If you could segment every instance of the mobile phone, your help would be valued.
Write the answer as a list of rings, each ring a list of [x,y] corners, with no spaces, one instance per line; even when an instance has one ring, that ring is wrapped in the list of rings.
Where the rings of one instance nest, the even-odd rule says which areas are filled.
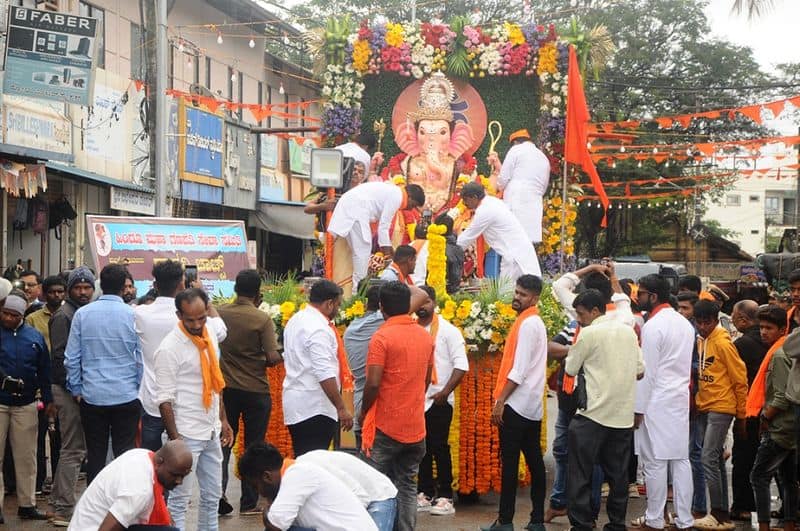
[[[191,287],[192,283],[198,278],[197,273],[198,275],[197,265],[185,265],[185,284],[186,288]]]

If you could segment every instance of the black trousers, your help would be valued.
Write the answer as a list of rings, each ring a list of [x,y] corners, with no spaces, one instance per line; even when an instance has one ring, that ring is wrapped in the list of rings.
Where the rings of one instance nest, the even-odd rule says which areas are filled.
[[[620,429],[605,427],[581,415],[576,415],[570,424],[569,430],[568,469],[568,516],[573,529],[580,531],[591,531],[593,525],[594,513],[591,507],[591,489],[593,468],[597,465],[601,466],[606,482],[610,485],[606,506],[609,522],[605,529],[611,531],[624,531],[626,527],[626,515],[628,500],[628,468],[632,441],[631,437],[632,429]]]
[[[501,455],[501,489],[498,520],[501,524],[512,523],[515,512],[515,506],[518,483],[518,474],[520,453],[524,454],[531,476],[532,482],[530,493],[532,508],[530,515],[530,522],[537,524],[542,524],[544,519],[544,502],[546,487],[546,475],[540,443],[541,421],[534,421],[521,416],[506,404],[503,415],[503,425],[499,427],[499,435]]]
[[[317,415],[298,423],[287,426],[292,440],[293,451],[296,457],[313,450],[327,450],[333,440],[339,423],[335,420],[323,415]]]
[[[50,456],[51,470],[51,478],[55,478],[55,473],[59,457],[61,444],[59,431],[58,420],[55,421],[55,431],[49,432],[49,419],[44,410],[38,410],[38,415],[37,462],[36,491],[41,491],[47,476],[47,467],[46,444],[49,435]]]
[[[453,407],[446,403],[442,405],[433,404],[425,414],[426,424],[426,453],[419,467],[418,480],[418,492],[422,492],[430,498],[438,497],[453,498],[452,483],[452,466],[450,449],[448,439],[453,412]],[[433,472],[433,461],[436,461],[437,475],[437,481],[434,483]]]
[[[750,473],[753,467],[759,447],[759,419],[751,418],[746,420],[746,438],[739,437],[738,431],[734,429],[734,442],[732,452],[732,502],[731,511],[742,511],[751,512],[756,510],[753,488],[750,481]]]
[[[111,439],[113,454],[115,458],[126,451],[136,447],[135,441],[141,412],[141,405],[138,398],[127,403],[109,406],[99,406],[90,404],[83,399],[80,403],[81,421],[85,437],[87,452],[87,486],[104,467],[106,463],[109,435]]]
[[[239,427],[239,418],[243,418],[244,428],[244,442],[245,448],[256,442],[264,441],[271,411],[271,398],[269,393],[257,393],[226,387],[223,391],[223,399],[227,418],[233,430],[234,440],[236,440]],[[257,505],[259,497],[258,491],[245,481],[241,481],[240,511],[253,508]],[[231,451],[231,447],[223,447],[222,490],[224,496],[227,487],[229,476],[228,470]]]
[[[770,439],[769,432],[762,435],[760,444],[750,476],[757,509],[759,523],[765,523],[770,521],[770,511],[771,505],[770,486],[772,477],[777,473],[783,491],[784,513],[784,519],[788,521],[795,521],[798,507],[797,463],[796,450],[783,448]]]

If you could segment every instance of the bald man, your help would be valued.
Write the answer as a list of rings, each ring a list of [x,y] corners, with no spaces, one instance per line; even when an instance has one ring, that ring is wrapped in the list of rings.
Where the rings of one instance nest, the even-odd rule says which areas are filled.
[[[750,520],[750,512],[756,510],[754,497],[749,475],[755,459],[759,444],[759,422],[757,418],[750,418],[745,422],[737,421],[740,425],[734,431],[734,444],[732,454],[733,467],[732,478],[732,504],[730,512],[732,520]],[[733,324],[742,335],[733,342],[747,369],[748,387],[751,386],[768,348],[761,340],[757,315],[758,303],[752,300],[742,300],[734,305],[731,320]]]
[[[192,454],[183,440],[171,440],[156,453],[143,449],[128,450],[104,468],[84,492],[77,504],[68,531],[120,531],[125,530],[170,531],[178,529],[171,526],[171,520],[164,497],[164,490],[173,490],[192,470]]]

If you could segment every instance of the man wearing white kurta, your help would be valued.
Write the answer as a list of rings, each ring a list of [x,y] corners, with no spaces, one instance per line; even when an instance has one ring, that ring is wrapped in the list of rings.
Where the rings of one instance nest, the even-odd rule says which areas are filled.
[[[337,203],[327,229],[334,237],[347,239],[352,255],[352,285],[355,290],[359,281],[367,275],[369,260],[372,249],[372,234],[371,223],[378,223],[377,234],[379,246],[384,254],[392,255],[392,248],[390,230],[395,214],[400,210],[417,208],[425,203],[424,191],[417,185],[408,185],[404,189],[393,184],[381,182],[368,182],[351,189],[344,194]]]
[[[512,145],[501,165],[498,155],[494,152],[489,155],[489,162],[494,167],[493,175],[499,174],[497,181],[497,189],[503,192],[503,200],[524,228],[529,241],[533,243],[540,243],[542,238],[543,197],[549,184],[551,168],[549,158],[531,142],[529,131],[523,129],[511,134],[509,140]]]
[[[650,312],[650,317],[641,332],[643,354],[647,371],[638,385],[635,408],[637,429],[635,439],[637,453],[644,471],[647,494],[646,527],[664,529],[664,510],[667,499],[668,466],[671,470],[677,528],[682,529],[691,528],[694,521],[691,511],[693,488],[692,473],[689,461],[689,391],[692,354],[696,335],[692,325],[669,305],[669,285],[666,279],[657,275],[648,275],[639,280],[638,302],[641,309]]]
[[[536,253],[522,226],[502,200],[486,195],[484,187],[477,183],[467,183],[462,189],[461,196],[465,205],[475,213],[469,225],[458,237],[457,244],[464,249],[475,242],[482,234],[488,246],[502,256],[500,274],[514,282],[522,275],[529,274],[541,277],[541,270]]]

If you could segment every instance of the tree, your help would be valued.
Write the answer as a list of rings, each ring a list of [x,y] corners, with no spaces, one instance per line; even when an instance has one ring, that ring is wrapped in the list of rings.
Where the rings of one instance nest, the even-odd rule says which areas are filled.
[[[773,0],[735,0],[733,6],[733,12],[740,13],[747,10],[748,18],[752,19],[760,16],[773,7]]]

